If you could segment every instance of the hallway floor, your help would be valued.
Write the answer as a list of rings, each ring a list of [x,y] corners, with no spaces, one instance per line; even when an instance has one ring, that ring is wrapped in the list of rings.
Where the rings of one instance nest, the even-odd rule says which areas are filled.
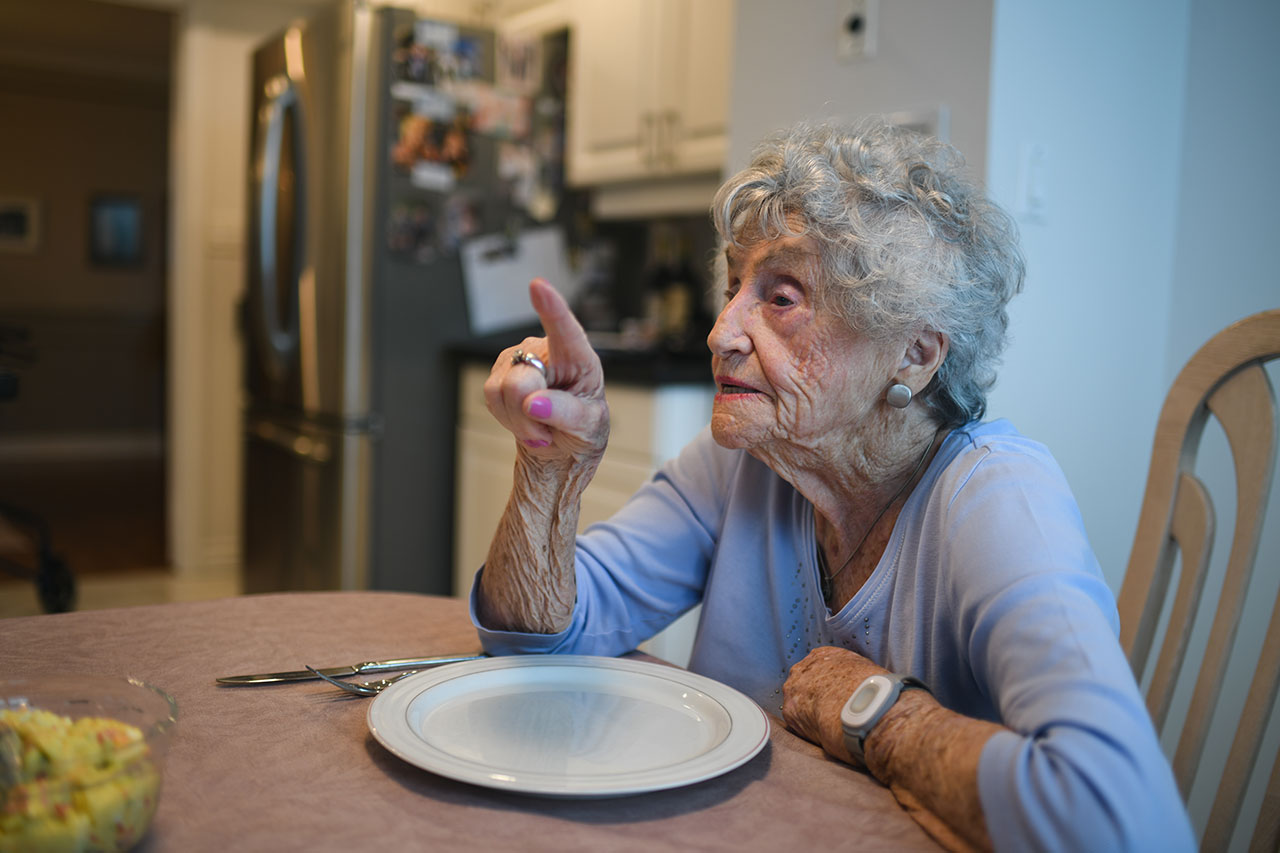
[[[38,517],[49,527],[52,552],[65,561],[75,580],[77,591],[75,609],[84,610],[220,597],[239,593],[239,577],[215,575],[198,579],[175,578],[166,564],[165,474],[162,459],[132,459],[89,462],[0,461],[0,505],[9,506]],[[32,529],[28,523],[0,516],[0,554],[24,567],[35,569],[38,560]],[[0,571],[0,618],[44,613],[32,582]]]
[[[163,458],[134,458],[93,461],[0,461],[0,504],[39,516],[49,528],[53,552],[61,557],[77,577],[112,575],[130,571],[164,569],[166,562],[165,533],[165,472]],[[12,529],[0,546],[25,566],[34,563],[34,547],[30,536],[14,538]]]

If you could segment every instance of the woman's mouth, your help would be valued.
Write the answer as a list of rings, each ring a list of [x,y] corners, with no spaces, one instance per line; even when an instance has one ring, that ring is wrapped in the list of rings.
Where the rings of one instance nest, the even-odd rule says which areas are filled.
[[[717,378],[718,391],[722,394],[729,395],[757,394],[762,393],[757,389],[748,385],[744,385],[732,380],[724,378]]]

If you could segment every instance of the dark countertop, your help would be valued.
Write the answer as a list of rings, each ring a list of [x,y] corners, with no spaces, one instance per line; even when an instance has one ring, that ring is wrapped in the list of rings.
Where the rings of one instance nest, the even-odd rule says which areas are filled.
[[[649,386],[676,384],[712,384],[712,377],[709,351],[703,346],[696,350],[674,351],[663,349],[643,350],[597,347],[605,373],[606,382],[621,382]],[[541,326],[514,329],[457,343],[449,348],[459,364],[472,363],[491,364],[502,350],[518,343],[528,336],[543,336]]]

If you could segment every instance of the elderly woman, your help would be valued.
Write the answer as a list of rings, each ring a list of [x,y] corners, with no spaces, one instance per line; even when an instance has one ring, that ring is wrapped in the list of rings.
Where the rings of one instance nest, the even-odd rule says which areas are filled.
[[[563,652],[612,655],[629,651],[696,604],[703,604],[690,668],[739,688],[837,759],[859,766],[887,785],[933,836],[951,847],[1102,850],[1194,848],[1189,822],[1117,638],[1118,618],[1064,476],[1046,449],[1002,421],[981,422],[1007,328],[1006,303],[1021,286],[1023,267],[1011,224],[964,176],[957,153],[934,140],[873,122],[854,128],[800,127],[766,145],[716,196],[713,214],[723,251],[717,267],[726,300],[708,340],[717,391],[711,425],[610,519],[577,536],[579,500],[605,449],[610,427],[601,364],[563,300],[545,281],[531,283],[531,298],[547,334],[499,357],[485,386],[488,407],[518,440],[514,489],[474,591],[473,612],[486,648],[494,653]]]

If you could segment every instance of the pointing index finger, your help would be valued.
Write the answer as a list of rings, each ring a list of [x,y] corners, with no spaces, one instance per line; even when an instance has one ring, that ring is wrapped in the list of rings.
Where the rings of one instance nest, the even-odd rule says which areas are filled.
[[[530,297],[532,305],[538,315],[545,332],[551,361],[557,364],[582,366],[591,362],[595,356],[584,329],[573,314],[563,296],[545,279],[535,278],[530,282]]]

